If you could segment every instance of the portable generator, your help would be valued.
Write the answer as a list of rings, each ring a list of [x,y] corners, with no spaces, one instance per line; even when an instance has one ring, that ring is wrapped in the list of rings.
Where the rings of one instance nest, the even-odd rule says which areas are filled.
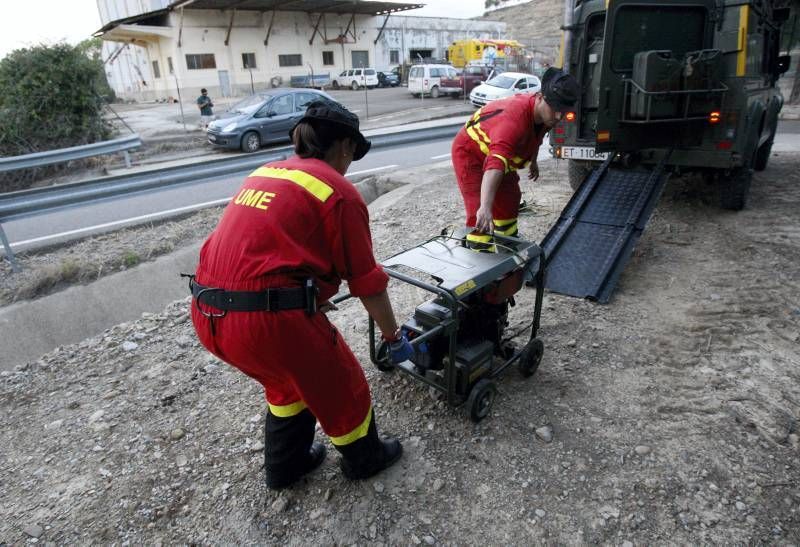
[[[416,352],[409,361],[393,365],[388,358],[388,344],[377,339],[374,321],[369,320],[370,359],[380,371],[388,372],[396,368],[446,394],[448,404],[454,407],[465,404],[465,410],[473,421],[478,422],[487,416],[498,391],[493,379],[515,362],[523,376],[530,377],[537,370],[543,354],[543,344],[536,336],[540,322],[544,283],[544,259],[539,245],[513,237],[494,235],[492,252],[481,252],[468,248],[465,237],[469,229],[463,228],[448,234],[444,233],[381,262],[390,277],[430,292],[433,297],[418,306],[401,327]],[[517,349],[506,335],[509,308],[515,305],[514,296],[523,286],[527,278],[535,291],[535,303],[529,338],[522,348]],[[428,281],[413,277],[420,274],[424,275]],[[400,270],[413,270],[413,275]]]

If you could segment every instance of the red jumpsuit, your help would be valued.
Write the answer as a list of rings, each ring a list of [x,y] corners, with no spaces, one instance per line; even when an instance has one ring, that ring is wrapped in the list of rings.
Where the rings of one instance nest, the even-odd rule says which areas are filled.
[[[353,185],[322,160],[294,158],[265,165],[250,175],[227,207],[217,227],[202,247],[195,280],[202,285],[230,290],[255,291],[270,287],[297,287],[305,278],[314,277],[319,288],[318,302],[324,302],[337,293],[342,278],[346,280],[353,296],[367,296],[381,293],[388,285],[388,276],[374,260],[366,205]],[[264,387],[270,413],[279,418],[295,417],[308,408],[336,446],[346,445],[366,435],[372,415],[369,389],[361,366],[336,329],[321,311],[309,316],[304,310],[229,312],[224,318],[214,319],[213,332],[208,318],[200,313],[195,302],[192,308],[192,319],[201,342],[211,352],[261,383]]]
[[[521,194],[517,171],[536,158],[546,130],[545,126],[534,126],[534,109],[537,99],[535,95],[519,94],[506,99],[493,101],[478,110],[458,133],[452,144],[451,156],[459,188],[463,198],[466,212],[466,226],[473,227],[476,223],[476,214],[480,206],[480,194],[483,172],[494,168],[503,171],[504,176],[496,194],[492,209],[492,214],[496,232],[512,236],[517,235],[517,218]]]

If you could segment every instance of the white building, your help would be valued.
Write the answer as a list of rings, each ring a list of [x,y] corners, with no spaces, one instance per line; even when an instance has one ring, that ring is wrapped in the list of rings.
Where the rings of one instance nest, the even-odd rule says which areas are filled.
[[[502,38],[505,32],[505,23],[459,19],[402,16],[395,13],[422,7],[418,4],[376,1],[309,0],[97,0],[104,26],[96,34],[111,44],[106,47],[109,82],[120,96],[142,100],[176,97],[179,85],[183,96],[195,96],[203,86],[214,97],[244,94],[271,86],[289,85],[291,77],[327,74],[334,76],[345,69],[362,66],[386,69],[422,57],[443,59],[451,41],[468,38]]]

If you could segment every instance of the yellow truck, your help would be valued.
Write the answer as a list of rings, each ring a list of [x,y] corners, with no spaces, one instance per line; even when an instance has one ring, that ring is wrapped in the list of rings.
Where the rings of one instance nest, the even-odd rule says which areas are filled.
[[[522,53],[523,45],[515,40],[468,39],[453,42],[448,48],[448,60],[454,67],[462,68],[471,63],[480,62],[487,64],[494,64],[494,59],[501,59]]]

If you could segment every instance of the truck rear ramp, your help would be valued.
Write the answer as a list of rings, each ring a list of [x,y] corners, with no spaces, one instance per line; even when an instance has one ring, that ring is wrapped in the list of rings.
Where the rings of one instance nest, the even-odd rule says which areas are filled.
[[[630,256],[656,205],[668,176],[664,171],[663,160],[652,171],[611,168],[612,153],[610,157],[588,175],[562,212],[560,217],[541,243],[547,262],[546,288],[554,292],[607,303]]]

